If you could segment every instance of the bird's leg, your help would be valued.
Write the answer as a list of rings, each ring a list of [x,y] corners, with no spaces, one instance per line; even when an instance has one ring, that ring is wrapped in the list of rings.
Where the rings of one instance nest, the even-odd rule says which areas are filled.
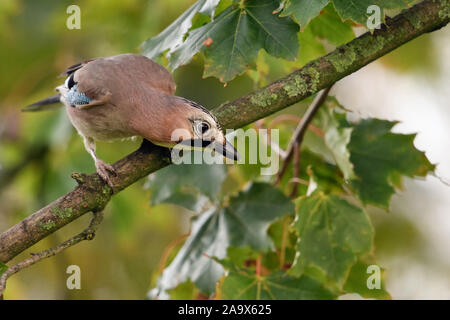
[[[114,168],[112,166],[97,158],[96,153],[96,146],[95,142],[92,138],[88,137],[84,137],[84,145],[86,149],[95,161],[95,165],[97,172],[104,181],[111,187],[113,187],[113,184],[110,177],[110,174],[115,175],[113,176],[117,175]]]

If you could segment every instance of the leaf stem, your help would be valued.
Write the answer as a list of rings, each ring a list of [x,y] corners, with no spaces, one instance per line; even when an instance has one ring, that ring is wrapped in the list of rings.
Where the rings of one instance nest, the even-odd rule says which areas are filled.
[[[261,254],[258,254],[256,261],[256,276],[259,277],[261,276]]]
[[[293,188],[290,194],[290,198],[295,199],[297,195],[299,183],[295,181],[299,181],[300,175],[300,159],[299,144],[295,143],[294,147],[293,164]]]

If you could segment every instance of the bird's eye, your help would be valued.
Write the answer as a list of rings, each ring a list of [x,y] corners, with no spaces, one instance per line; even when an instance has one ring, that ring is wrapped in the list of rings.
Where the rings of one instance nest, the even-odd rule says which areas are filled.
[[[198,134],[205,134],[210,128],[210,127],[209,123],[202,121],[201,122],[199,121],[196,125],[196,127]]]
[[[210,127],[208,123],[202,122],[200,126],[200,129],[203,135],[205,133],[209,130]]]

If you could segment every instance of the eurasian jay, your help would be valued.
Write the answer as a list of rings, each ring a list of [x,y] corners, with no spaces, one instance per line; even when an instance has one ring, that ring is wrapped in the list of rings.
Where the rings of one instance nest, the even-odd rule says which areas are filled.
[[[68,77],[64,84],[57,87],[58,94],[35,103],[23,110],[32,111],[43,109],[47,105],[62,102],[73,125],[84,140],[84,146],[93,158],[97,172],[111,186],[110,174],[115,174],[113,167],[98,158],[96,154],[96,140],[107,141],[139,136],[157,145],[171,148],[180,142],[190,146],[195,142],[200,141],[202,147],[211,147],[226,157],[237,160],[239,156],[234,147],[227,141],[217,120],[207,109],[195,102],[174,95],[176,86],[171,75],[166,69],[144,56],[133,54],[124,54],[115,56],[90,60],[71,66],[62,74]],[[173,131],[181,129],[189,134],[181,140],[173,140]]]

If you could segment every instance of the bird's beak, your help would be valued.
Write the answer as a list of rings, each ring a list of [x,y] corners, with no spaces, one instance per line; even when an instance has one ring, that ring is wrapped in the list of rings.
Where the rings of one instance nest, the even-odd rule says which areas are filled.
[[[222,143],[218,141],[214,141],[211,145],[215,151],[223,155],[224,157],[237,161],[241,158],[238,152],[234,147],[233,145],[229,143],[225,138],[223,143]]]
[[[218,140],[210,141],[212,140],[189,139],[183,140],[178,143],[178,145],[183,146],[190,148],[197,148],[195,147],[202,148],[209,148],[222,155],[227,158],[237,161],[240,159],[240,155],[233,145],[231,144],[224,138],[223,142]]]

